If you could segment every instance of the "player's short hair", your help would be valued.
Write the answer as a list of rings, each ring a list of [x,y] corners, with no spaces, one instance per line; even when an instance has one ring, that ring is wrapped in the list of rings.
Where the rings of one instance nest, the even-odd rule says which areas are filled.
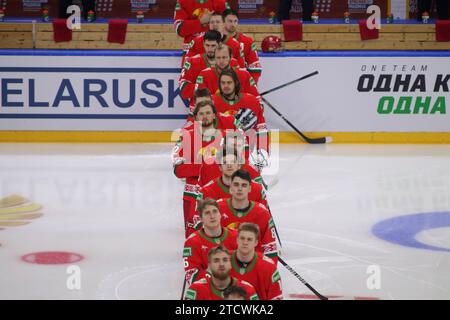
[[[218,246],[211,249],[208,253],[208,264],[211,260],[211,257],[216,254],[222,252],[226,253],[229,257],[230,255],[229,249],[225,248],[222,244]]]
[[[195,90],[193,95],[194,99],[202,97],[206,97],[211,98],[211,94],[209,89],[207,88],[199,88]]]
[[[233,285],[228,287],[223,291],[223,295],[225,299],[227,299],[232,295],[236,295],[243,298],[245,301],[246,299],[247,294],[245,290],[245,289],[241,287],[236,285]]]
[[[232,174],[231,179],[232,182],[236,177],[238,177],[249,182],[250,185],[252,181],[250,175],[248,171],[241,169],[238,170]]]
[[[218,43],[220,43],[222,38],[222,36],[220,32],[216,30],[207,30],[204,35],[203,42],[208,41],[214,41]]]
[[[207,206],[213,206],[217,208],[219,211],[219,206],[215,200],[211,198],[207,198],[203,200],[200,200],[198,204],[197,205],[197,209],[199,213],[200,217],[204,216],[203,215],[203,213]]]
[[[225,157],[229,155],[233,155],[235,158],[237,162],[238,158],[239,160],[237,151],[235,148],[233,151],[229,152],[228,153],[224,145],[223,151],[222,149],[216,156],[216,163],[220,165],[223,165],[225,160]]]
[[[219,16],[223,19],[221,20],[224,21],[224,18],[222,14],[218,12],[214,12],[211,14],[211,18],[213,16]]]
[[[216,48],[215,52],[217,52],[219,50],[224,50],[226,48],[228,52],[230,58],[232,58],[233,55],[232,48],[222,43],[221,42],[217,48]]]
[[[239,235],[242,231],[246,231],[251,232],[255,234],[255,238],[258,239],[260,234],[260,230],[258,225],[253,223],[247,222],[245,222],[240,224],[238,229],[238,233]]]
[[[195,106],[195,108],[193,112],[194,118],[197,115],[201,108],[202,108],[209,105],[212,109],[214,114],[217,114],[216,109],[213,102],[209,100],[205,100],[207,101],[202,101],[198,102]]]
[[[227,68],[229,69],[224,69],[221,73],[219,77],[219,89],[221,94],[223,94],[222,89],[220,85],[221,78],[224,76],[228,76],[232,78],[235,86],[235,94],[237,95],[240,93],[241,89],[241,85],[238,77],[236,71],[231,68]]]
[[[239,18],[238,13],[238,12],[233,9],[229,8],[231,9],[226,9],[223,13],[222,15],[225,21],[225,18],[229,15],[233,15]]]

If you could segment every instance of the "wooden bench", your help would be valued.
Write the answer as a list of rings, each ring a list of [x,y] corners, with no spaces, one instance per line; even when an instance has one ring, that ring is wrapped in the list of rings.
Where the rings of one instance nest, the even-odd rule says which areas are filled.
[[[107,24],[83,24],[81,30],[73,30],[73,41],[57,43],[53,42],[53,26],[49,23],[35,23],[35,37],[33,42],[33,25],[29,23],[0,23],[0,48],[75,49],[120,49],[137,50],[141,49],[152,50],[180,50],[182,43],[182,39],[176,35],[171,24],[129,24],[125,44],[107,43],[107,36],[108,28]],[[450,42],[435,42],[435,24],[400,24],[382,25],[379,38],[375,40],[361,41],[360,38],[358,25],[352,24],[348,25],[342,24],[304,24],[303,29],[303,42],[288,42],[284,44],[286,50],[450,50]],[[268,35],[277,35],[283,39],[282,25],[260,25],[240,24],[240,30],[254,38],[258,49],[262,40]]]

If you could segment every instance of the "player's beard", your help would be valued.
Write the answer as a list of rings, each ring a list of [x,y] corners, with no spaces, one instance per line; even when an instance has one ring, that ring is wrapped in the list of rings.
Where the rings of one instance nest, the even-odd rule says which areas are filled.
[[[223,92],[223,96],[226,100],[231,101],[235,99],[235,95],[236,96],[234,91],[230,91],[230,93],[227,93]]]
[[[206,128],[212,125],[214,120],[209,121],[205,120],[207,121],[202,121],[202,128]]]
[[[213,277],[217,279],[222,281],[227,279],[229,276],[229,272],[225,271],[213,271],[211,272],[213,276]]]
[[[207,54],[206,54],[208,59],[213,60],[214,60],[215,56],[215,52],[207,52]]]

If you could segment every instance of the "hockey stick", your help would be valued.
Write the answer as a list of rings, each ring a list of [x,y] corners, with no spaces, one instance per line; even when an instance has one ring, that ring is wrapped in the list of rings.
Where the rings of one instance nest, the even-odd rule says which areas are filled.
[[[278,241],[280,245],[280,249],[282,249],[283,246],[282,245],[281,239],[279,235],[278,230],[275,223],[273,215],[268,204],[267,203],[267,208],[271,216],[274,226],[275,233]],[[268,190],[268,187],[261,175],[261,181],[265,189]]]
[[[186,277],[184,276],[183,286],[182,288],[182,292],[181,299],[179,300],[184,300],[184,296],[186,285]]]
[[[320,144],[327,143],[332,141],[331,137],[314,138],[310,138],[306,136],[300,131],[288,120],[270,103],[263,97],[261,97],[262,101],[266,104],[279,116],[296,132],[308,143],[313,144]]]
[[[291,267],[280,257],[278,257],[278,259],[282,264],[288,270],[307,287],[320,299],[323,300],[328,300],[328,298],[322,295],[317,291],[307,282]]]
[[[268,94],[272,92],[280,89],[292,84],[308,78],[315,75],[319,73],[320,72],[316,71],[311,73],[294,80],[291,81],[284,84],[263,92],[259,95],[262,96],[263,96]]]

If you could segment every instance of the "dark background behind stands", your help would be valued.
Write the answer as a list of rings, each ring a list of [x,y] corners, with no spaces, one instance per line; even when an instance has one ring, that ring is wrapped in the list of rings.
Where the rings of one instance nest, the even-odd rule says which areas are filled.
[[[64,8],[71,3],[81,3],[86,9],[82,11],[85,16],[89,10],[95,11],[98,18],[136,18],[136,11],[143,11],[146,18],[159,18],[172,19],[176,2],[176,0],[157,0],[154,5],[150,4],[149,8],[133,7],[130,0],[47,0],[46,5],[49,9],[51,17],[65,16],[65,12]],[[351,15],[351,19],[359,19],[365,17],[365,8],[359,8],[356,3],[355,7],[348,7],[348,0],[333,0],[329,3],[325,0],[320,0],[320,6],[313,6],[319,10],[320,19],[326,18],[342,19],[344,11],[349,11]],[[238,10],[239,14],[242,19],[268,19],[270,11],[278,12],[280,3],[280,0],[265,0],[263,5],[258,5],[248,8],[238,7],[238,0],[228,0],[229,4],[234,8]],[[8,0],[6,3],[6,17],[29,17],[40,18],[40,4],[36,3],[37,7],[25,7],[23,0]],[[300,0],[292,0],[292,9],[290,13],[290,19],[298,19],[302,17],[302,6]],[[380,6],[383,17],[387,16],[387,0],[374,0],[374,4]],[[433,0],[434,3],[438,2],[439,6],[448,5],[449,0]],[[431,10],[431,18],[437,18],[436,10]],[[411,19],[417,18],[417,12],[410,12]],[[430,0],[421,0],[420,6],[424,2],[425,8]],[[311,16],[308,12],[307,16]]]

